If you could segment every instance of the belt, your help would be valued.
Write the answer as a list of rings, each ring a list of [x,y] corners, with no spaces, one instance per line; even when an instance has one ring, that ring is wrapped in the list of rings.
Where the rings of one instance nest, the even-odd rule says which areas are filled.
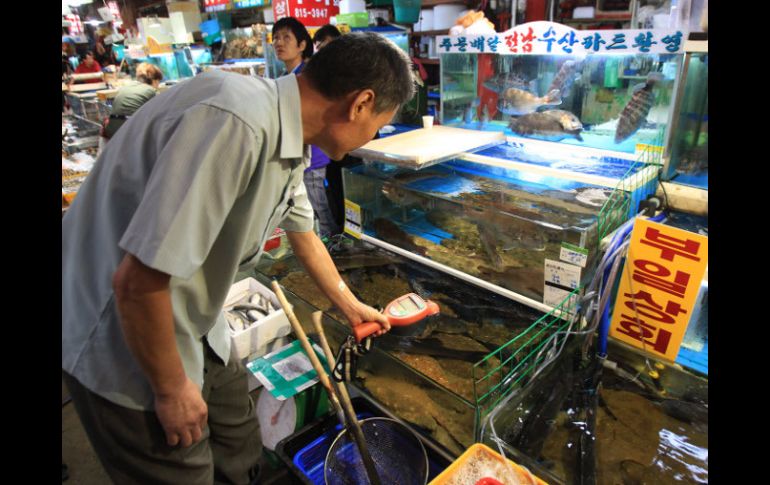
[[[124,120],[128,119],[128,116],[126,115],[115,115],[111,114],[110,117],[110,119],[117,119]]]

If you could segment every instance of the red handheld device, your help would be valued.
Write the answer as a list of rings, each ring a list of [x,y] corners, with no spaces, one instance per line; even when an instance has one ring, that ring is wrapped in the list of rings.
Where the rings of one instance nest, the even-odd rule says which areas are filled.
[[[383,312],[392,327],[398,327],[411,325],[419,322],[425,318],[439,313],[439,307],[434,301],[426,300],[414,293],[409,293],[392,301],[387,306]],[[352,328],[357,343],[365,338],[380,330],[382,326],[377,322],[365,322]]]

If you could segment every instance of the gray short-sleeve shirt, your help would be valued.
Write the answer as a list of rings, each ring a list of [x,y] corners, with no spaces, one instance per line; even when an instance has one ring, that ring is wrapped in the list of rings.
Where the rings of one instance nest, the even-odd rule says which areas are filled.
[[[148,410],[154,405],[150,386],[123,339],[111,284],[112,276],[127,251],[148,266],[171,275],[170,285],[177,344],[188,377],[201,386],[203,379],[203,336],[225,362],[230,356],[230,340],[221,307],[237,272],[253,267],[261,255],[264,243],[278,225],[287,230],[301,232],[313,230],[313,215],[301,176],[309,162],[309,150],[302,142],[299,92],[294,75],[272,80],[215,71],[199,75],[153,98],[138,110],[107,145],[62,221],[62,368],[94,392],[114,402],[133,409]]]

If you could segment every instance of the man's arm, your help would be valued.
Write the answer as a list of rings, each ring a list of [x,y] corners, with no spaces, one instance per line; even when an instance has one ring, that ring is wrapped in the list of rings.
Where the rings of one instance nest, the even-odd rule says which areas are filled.
[[[295,254],[318,286],[337,308],[341,310],[352,326],[356,326],[363,322],[379,322],[385,330],[377,333],[378,336],[390,329],[390,325],[385,316],[373,308],[360,302],[343,282],[325,246],[313,231],[303,232],[296,232],[286,231],[287,235]]]
[[[201,389],[186,376],[176,344],[169,286],[170,276],[146,266],[132,255],[127,253],[113,276],[113,286],[122,329],[126,343],[147,377],[155,395],[155,411],[165,431],[168,444],[173,447],[180,443],[184,448],[200,440],[207,418],[207,407],[202,398]]]

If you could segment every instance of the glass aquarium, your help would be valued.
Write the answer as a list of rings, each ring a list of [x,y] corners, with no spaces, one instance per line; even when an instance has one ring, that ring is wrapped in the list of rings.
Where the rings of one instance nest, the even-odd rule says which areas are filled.
[[[671,145],[670,158],[668,166],[663,176],[666,180],[708,190],[708,52],[693,52],[686,55],[683,70],[683,84],[681,98],[679,104],[678,115],[675,119],[676,125]]]
[[[652,360],[622,344],[611,341],[607,360],[581,358],[579,348],[567,346],[564,352],[570,354],[535,378],[526,389],[512,395],[491,412],[482,424],[481,441],[509,456],[525,455],[520,463],[532,466],[532,471],[553,483],[594,483],[601,485],[648,483],[663,484],[708,483],[708,380],[666,363]],[[648,372],[654,365],[656,379]]]
[[[638,153],[640,146],[663,147],[671,121],[674,97],[682,56],[681,52],[682,32],[648,31],[577,31],[562,25],[545,22],[533,22],[490,37],[478,35],[439,37],[441,77],[441,124],[472,129],[499,131],[513,137],[538,140],[631,154]]]
[[[540,312],[365,242],[341,236],[330,244],[330,253],[344,281],[360,300],[374,306],[384,307],[393,300],[407,293],[414,292],[437,303],[441,313],[417,324],[397,329],[373,340],[373,350],[358,359],[356,385],[369,396],[443,446],[456,457],[476,440],[485,407],[501,393],[509,391],[513,386],[506,377],[524,374],[527,353],[536,352],[555,328],[553,320],[544,321]],[[293,255],[278,261],[261,261],[256,270],[256,278],[264,283],[274,278],[282,285],[299,318],[312,338],[310,314],[317,309],[325,312],[324,322],[334,351],[350,331],[346,319],[324,296]],[[525,386],[520,377],[515,384]]]
[[[265,54],[264,49],[267,37],[267,27],[260,24],[256,30],[251,27],[228,29],[223,31],[224,43],[223,41],[224,55],[224,59],[259,59],[264,58]]]
[[[146,62],[156,66],[163,72],[163,81],[176,81],[189,78],[197,75],[196,66],[211,62],[212,58],[210,48],[202,48],[180,47],[173,49],[173,52],[160,54],[154,54],[141,58],[132,58],[132,67],[134,70],[139,63]],[[133,73],[131,77],[136,77]]]
[[[555,306],[553,292],[573,289],[590,281],[595,267],[601,224],[608,219],[622,221],[627,218],[628,204],[617,203],[611,211],[602,212],[611,197],[614,201],[627,199],[627,194],[606,187],[502,167],[486,165],[463,160],[454,160],[417,171],[377,162],[371,162],[343,170],[345,197],[361,207],[363,232],[373,237],[537,301]],[[560,262],[568,254],[575,256],[574,269],[578,276],[570,282],[563,280],[553,288],[545,282],[545,271],[549,261]]]

